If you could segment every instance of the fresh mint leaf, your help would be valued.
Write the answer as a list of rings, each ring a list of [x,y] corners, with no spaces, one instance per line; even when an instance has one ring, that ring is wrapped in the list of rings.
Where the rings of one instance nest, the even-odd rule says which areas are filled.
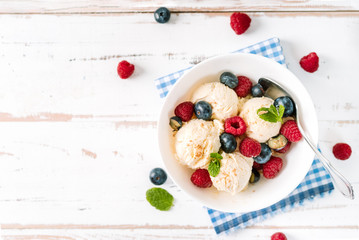
[[[281,122],[284,112],[285,109],[284,106],[280,105],[278,109],[273,105],[272,105],[268,108],[263,107],[257,110],[257,115],[262,119],[266,121],[274,123],[277,122]]]
[[[285,107],[283,105],[279,105],[279,110],[278,108],[279,116],[280,121],[282,121],[283,113],[284,115]]]
[[[154,187],[146,191],[146,198],[149,203],[154,207],[159,210],[164,211],[168,211],[172,207],[174,199],[173,196],[164,189],[162,188],[158,188]]]
[[[266,121],[274,123],[277,122],[277,117],[271,113],[268,112],[268,113],[263,114],[259,115],[260,118]]]
[[[220,170],[220,161],[217,159],[213,160],[212,160],[209,165],[208,170],[209,174],[213,177],[215,177],[219,174]]]
[[[269,110],[268,108],[268,112],[269,112],[276,116],[278,115],[278,113],[277,109],[274,105],[270,105]]]
[[[277,118],[276,115],[269,111],[269,108],[265,108],[263,107],[257,110],[257,112],[258,116],[262,119],[269,122],[273,122],[273,123],[277,122]]]
[[[214,159],[219,159],[219,160],[224,158],[218,153],[210,153],[210,157]]]

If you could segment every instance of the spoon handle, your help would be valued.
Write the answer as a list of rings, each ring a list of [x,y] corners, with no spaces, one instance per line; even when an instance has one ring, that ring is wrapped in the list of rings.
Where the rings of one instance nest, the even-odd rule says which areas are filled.
[[[316,155],[323,164],[323,165],[330,175],[336,188],[346,197],[350,199],[354,199],[354,193],[353,188],[349,181],[340,173],[334,168],[330,162],[317,148],[308,137],[299,123],[298,122],[298,127],[303,137],[315,153]]]

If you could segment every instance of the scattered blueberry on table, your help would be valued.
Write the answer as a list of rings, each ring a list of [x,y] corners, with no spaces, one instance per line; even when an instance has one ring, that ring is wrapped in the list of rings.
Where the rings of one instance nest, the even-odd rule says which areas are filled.
[[[162,185],[167,179],[167,175],[165,171],[163,169],[159,168],[155,168],[151,170],[149,177],[152,183],[156,185]]]
[[[168,9],[164,7],[161,7],[157,9],[154,14],[155,19],[157,22],[162,24],[168,22],[170,18],[171,14],[169,10]]]

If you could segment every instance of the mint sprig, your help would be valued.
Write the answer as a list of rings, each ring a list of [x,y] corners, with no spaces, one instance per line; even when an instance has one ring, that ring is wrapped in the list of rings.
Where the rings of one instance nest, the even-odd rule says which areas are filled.
[[[215,177],[219,174],[221,165],[220,160],[224,158],[218,153],[210,153],[211,161],[209,165],[208,170],[209,174],[213,177]]]
[[[277,108],[273,105],[272,104],[269,108],[263,107],[257,110],[257,113],[260,118],[266,121],[274,123],[277,122],[282,122],[282,118],[284,113],[285,108],[283,105],[279,105],[279,107]]]
[[[146,198],[149,203],[154,207],[159,210],[163,211],[167,211],[172,207],[174,199],[173,196],[164,189],[162,188],[158,188],[154,187],[146,191]]]

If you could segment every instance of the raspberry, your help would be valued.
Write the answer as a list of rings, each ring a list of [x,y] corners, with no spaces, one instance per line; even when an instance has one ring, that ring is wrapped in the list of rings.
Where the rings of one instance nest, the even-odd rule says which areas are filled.
[[[291,144],[292,143],[288,141],[286,145],[281,149],[280,150],[276,150],[276,152],[280,153],[284,153],[288,151],[290,148]]]
[[[351,148],[348,144],[344,143],[338,143],[333,146],[333,150],[332,150],[335,157],[340,160],[346,160],[350,157],[352,152]]]
[[[247,96],[250,92],[252,87],[252,82],[247,77],[243,76],[238,76],[238,85],[234,90],[237,94],[238,96],[243,98]]]
[[[286,235],[280,232],[276,232],[278,233],[274,233],[271,237],[271,240],[287,240],[286,236],[284,236]]]
[[[194,110],[194,106],[192,102],[186,101],[188,102],[183,102],[178,105],[175,109],[174,112],[176,116],[181,118],[182,121],[189,121],[192,117]]]
[[[253,162],[253,166],[251,167],[257,170],[261,170],[263,168],[263,164],[260,164],[254,161]]]
[[[192,183],[198,187],[203,188],[208,188],[212,186],[212,182],[209,174],[207,170],[205,169],[198,169],[192,174],[191,179]]]
[[[232,14],[230,18],[230,25],[237,35],[243,34],[249,27],[251,22],[251,18],[246,14],[244,13],[236,12]]]
[[[249,138],[246,138],[242,140],[239,147],[239,152],[240,150],[241,154],[247,157],[255,157],[259,155],[261,151],[261,147],[260,143],[253,139]]]
[[[278,174],[281,169],[283,165],[283,162],[281,158],[277,157],[271,156],[270,160],[263,165],[263,176],[268,179],[272,179],[273,178]]]
[[[290,142],[297,142],[301,140],[302,136],[295,121],[293,120],[289,120],[283,124],[280,130],[280,133],[286,137]]]
[[[130,77],[133,73],[135,69],[135,66],[132,64],[131,64],[125,60],[122,60],[118,65],[117,69],[118,75],[119,75],[121,79],[126,79]]]
[[[319,59],[316,53],[314,52],[312,52],[308,54],[308,55],[301,58],[300,63],[301,67],[306,71],[311,73],[315,72],[318,69],[319,65]]]
[[[225,130],[223,130],[227,133],[229,133],[235,136],[239,136],[245,133],[246,131],[246,125],[244,121],[241,117],[237,116],[235,116],[225,120],[224,126]]]

